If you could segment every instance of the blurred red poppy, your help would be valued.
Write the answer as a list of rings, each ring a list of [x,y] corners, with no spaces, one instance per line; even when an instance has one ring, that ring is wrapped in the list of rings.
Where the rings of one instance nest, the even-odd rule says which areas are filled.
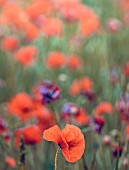
[[[63,24],[60,19],[52,17],[48,18],[44,18],[44,21],[42,26],[41,27],[42,32],[43,30],[44,35],[49,36],[53,36],[61,34],[63,30]]]
[[[78,69],[82,67],[82,61],[80,57],[75,55],[70,55],[68,59],[68,60],[67,64],[70,69],[75,69],[73,70]]]
[[[7,156],[5,157],[5,161],[11,168],[15,168],[16,167],[16,163],[15,159],[9,156]]]
[[[89,77],[85,76],[85,77],[80,78],[82,79],[78,79],[74,80],[69,89],[69,92],[71,96],[76,96],[82,93],[91,91],[93,87],[93,83],[91,79]]]
[[[61,111],[61,116],[62,120],[66,122],[66,123],[70,123],[79,125],[83,126],[84,125],[88,125],[90,118],[89,116],[84,109],[73,103],[66,103],[63,107]]]
[[[90,120],[90,116],[88,114],[84,109],[80,108],[80,111],[78,115],[76,116],[76,120],[77,124],[83,126],[84,125],[88,125],[88,124]]]
[[[24,30],[25,32],[25,36],[27,40],[33,40],[37,38],[39,34],[39,31],[37,27],[35,27],[37,26],[32,23],[28,22],[25,26]],[[31,31],[30,32],[30,30],[31,30]]]
[[[9,102],[7,107],[9,112],[13,115],[17,116],[18,117],[23,121],[25,121],[29,119],[32,115],[33,104],[32,100],[29,95],[28,95],[25,93],[18,93],[17,95],[12,98]]]
[[[21,47],[17,52],[16,50],[15,56],[16,60],[20,63],[25,66],[28,66],[33,64],[35,60],[35,58],[38,52],[37,48],[34,46],[27,46],[25,47]]]
[[[29,125],[31,126],[27,126],[23,128],[16,130],[15,133],[16,138],[15,143],[17,147],[20,143],[20,137],[23,136],[25,144],[29,145],[30,143],[30,145],[37,144],[41,143],[42,139],[42,134],[40,128],[36,125]]]
[[[99,29],[100,23],[99,19],[92,9],[84,7],[82,11],[84,12],[82,14],[81,12],[80,19],[80,32],[83,37],[85,37],[89,36],[95,32]]]
[[[113,105],[112,107],[111,103],[107,102],[101,102],[95,109],[95,114],[97,115],[101,115],[107,113],[112,113],[113,111]]]
[[[2,9],[2,14],[3,22],[4,20],[5,24],[8,24],[12,26],[12,27],[14,26],[16,28],[20,29],[24,29],[25,24],[29,21],[29,18],[27,14],[18,4],[18,3],[13,2],[9,1],[5,3]]]
[[[127,77],[129,77],[129,62],[127,62],[123,67],[123,74]]]
[[[7,0],[0,0],[0,5],[4,4],[6,1]]]
[[[91,78],[88,77],[86,76],[80,79],[80,83],[81,91],[85,92],[86,91],[90,91],[93,87],[93,83],[91,79]]]
[[[13,36],[7,36],[9,37],[5,37],[2,41],[1,44],[2,42],[2,48],[6,51],[13,51],[17,49],[19,45],[19,42],[17,38]]]
[[[54,51],[52,52],[48,55],[48,56],[46,60],[46,64],[48,68],[61,68],[65,65],[66,61],[66,57],[65,56],[62,52],[58,51]]]
[[[73,2],[73,0],[69,0],[59,1],[59,2],[56,0],[57,1],[56,4],[58,10],[61,16],[67,21],[71,21],[78,20],[79,16],[80,15],[78,15],[80,11],[79,12],[80,7],[79,9],[80,5],[80,4],[79,2],[74,0]]]
[[[129,0],[121,0],[120,3],[120,7],[121,7],[123,11],[128,11],[129,9]]]
[[[33,115],[36,119],[37,117],[38,123],[37,121],[37,126],[39,126],[40,130],[44,131],[46,129],[53,126],[54,125],[56,121],[54,120],[56,120],[54,115],[47,107],[42,105],[43,104],[38,103],[34,103],[34,106]]]
[[[52,2],[49,0],[34,0],[27,6],[26,11],[30,18],[34,20],[35,19],[39,16],[42,15],[50,15],[48,14],[52,13],[53,9]]]
[[[69,94],[72,96],[76,96],[80,94],[80,87],[79,80],[75,79],[72,83],[70,87],[69,88]]]

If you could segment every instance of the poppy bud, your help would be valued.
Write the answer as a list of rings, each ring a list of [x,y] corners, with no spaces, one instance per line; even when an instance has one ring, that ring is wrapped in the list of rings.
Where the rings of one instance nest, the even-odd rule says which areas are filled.
[[[114,18],[110,19],[107,21],[107,28],[111,33],[115,33],[119,31],[120,30],[122,25],[120,21],[118,19]]]
[[[101,117],[94,117],[92,121],[92,125],[93,125],[95,131],[99,134],[100,134],[104,125],[104,121],[105,122],[103,118]]]
[[[124,168],[128,168],[129,164],[129,162],[127,158],[124,158],[123,163],[122,163],[124,167]]]
[[[110,136],[106,135],[105,135],[103,139],[103,143],[106,145],[110,145],[111,144],[111,140]]]
[[[10,132],[6,132],[3,134],[4,140],[4,142],[7,143],[9,142],[12,136],[12,133]]]
[[[58,78],[60,82],[67,82],[68,78],[69,77],[65,74],[60,74]]]
[[[123,152],[123,146],[120,146],[120,148],[117,144],[113,146],[113,150],[112,153],[114,157],[117,157],[118,155],[120,158]]]
[[[89,101],[94,101],[96,99],[96,95],[95,92],[91,91],[83,91],[82,94],[87,97]]]

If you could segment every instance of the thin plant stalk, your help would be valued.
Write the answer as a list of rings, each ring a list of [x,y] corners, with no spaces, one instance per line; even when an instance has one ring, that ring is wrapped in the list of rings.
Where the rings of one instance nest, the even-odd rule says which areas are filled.
[[[21,136],[20,139],[20,157],[19,166],[19,170],[25,170],[25,146],[23,136]]]
[[[54,165],[54,170],[57,170],[57,167],[58,155],[60,151],[60,147],[59,147],[56,152]]]
[[[119,156],[120,152],[120,139],[119,142],[117,157],[115,166],[115,170],[118,170],[119,169],[119,165],[120,155]]]

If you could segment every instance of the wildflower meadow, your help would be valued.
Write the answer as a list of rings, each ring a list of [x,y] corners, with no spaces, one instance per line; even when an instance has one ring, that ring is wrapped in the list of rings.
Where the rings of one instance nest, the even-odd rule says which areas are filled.
[[[129,170],[129,0],[0,0],[0,170]]]

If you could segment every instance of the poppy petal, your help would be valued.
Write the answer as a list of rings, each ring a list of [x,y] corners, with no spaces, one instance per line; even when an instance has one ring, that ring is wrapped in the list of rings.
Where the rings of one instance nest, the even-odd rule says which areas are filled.
[[[57,145],[59,143],[60,139],[61,131],[59,127],[57,126],[59,125],[56,125],[48,129],[43,132],[43,139],[47,140],[48,141],[52,141],[56,143]]]
[[[79,160],[83,154],[84,153],[85,145],[84,136],[79,128],[73,125],[71,125],[67,124],[65,128],[62,130],[62,134],[61,137],[65,138],[66,141],[68,145],[68,147],[64,148],[62,148],[62,152],[65,158],[68,162],[75,162]]]

